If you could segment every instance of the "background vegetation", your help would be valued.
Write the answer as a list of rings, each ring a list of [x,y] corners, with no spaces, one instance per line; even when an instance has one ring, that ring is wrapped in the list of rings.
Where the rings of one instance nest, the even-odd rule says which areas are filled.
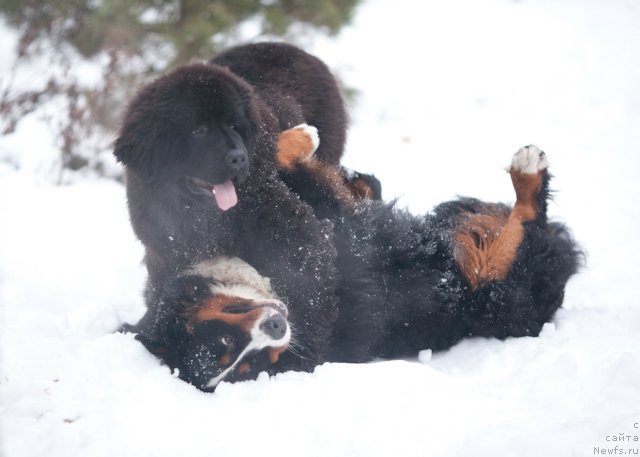
[[[41,54],[48,54],[52,66],[61,69],[52,74],[41,87],[14,90],[10,75],[1,75],[3,92],[0,96],[0,129],[4,135],[13,132],[21,119],[52,98],[60,99],[65,112],[65,120],[59,127],[62,168],[79,169],[87,167],[99,169],[100,165],[83,144],[84,139],[95,136],[97,132],[114,132],[117,128],[122,108],[137,86],[171,67],[195,58],[207,59],[236,40],[242,25],[247,24],[254,28],[253,37],[287,37],[288,41],[295,41],[292,31],[303,27],[335,35],[351,18],[359,0],[125,0],[3,0],[0,4],[0,16],[20,34],[16,51],[16,66]],[[85,84],[74,75],[73,67],[78,58],[99,60],[103,75],[98,84]]]

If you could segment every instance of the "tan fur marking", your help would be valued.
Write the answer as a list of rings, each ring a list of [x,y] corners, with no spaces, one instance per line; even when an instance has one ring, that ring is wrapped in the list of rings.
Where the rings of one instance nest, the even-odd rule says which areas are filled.
[[[237,369],[238,373],[243,374],[247,373],[250,369],[251,368],[249,363],[245,362],[240,364]]]
[[[353,205],[354,196],[351,190],[347,186],[338,168],[322,162],[317,159],[312,155],[314,151],[314,146],[312,141],[308,134],[303,129],[297,128],[291,128],[281,133],[278,137],[276,159],[279,167],[288,171],[294,171],[296,167],[304,167],[324,187],[333,190],[336,197],[350,207]]]
[[[279,347],[274,347],[268,348],[269,359],[271,364],[275,364],[279,359],[280,355],[287,349],[288,345],[287,343],[286,345]]]
[[[283,169],[290,171],[294,169],[296,165],[310,158],[314,151],[314,145],[312,140],[304,130],[299,128],[292,128],[280,133],[277,142],[277,148],[276,159],[279,166]]]
[[[455,242],[454,257],[461,272],[470,285],[474,289],[490,281],[505,278],[509,272],[517,254],[517,250],[524,237],[524,231],[523,222],[534,220],[538,211],[536,197],[541,188],[542,182],[542,172],[535,174],[529,174],[511,170],[510,172],[517,198],[514,206],[509,214],[492,211],[480,214],[466,214],[461,216],[460,225],[454,236]]]
[[[308,170],[321,185],[325,188],[333,190],[335,197],[349,207],[352,207],[354,203],[354,197],[349,188],[345,185],[344,180],[338,168],[321,162],[314,157],[311,157],[310,159],[299,164]]]
[[[197,322],[201,322],[211,320],[217,320],[239,328],[245,333],[249,334],[255,323],[259,319],[262,314],[262,309],[258,306],[245,313],[234,314],[232,313],[226,313],[223,311],[225,307],[234,304],[247,304],[252,305],[251,301],[237,297],[232,297],[224,295],[217,295],[205,301],[202,305],[193,311],[193,319]]]
[[[227,366],[231,364],[231,358],[229,354],[225,354],[225,355],[221,357],[219,361],[221,366]]]
[[[361,179],[355,179],[350,181],[345,179],[344,183],[351,192],[354,198],[359,200],[368,199],[372,198],[373,192],[371,186]]]

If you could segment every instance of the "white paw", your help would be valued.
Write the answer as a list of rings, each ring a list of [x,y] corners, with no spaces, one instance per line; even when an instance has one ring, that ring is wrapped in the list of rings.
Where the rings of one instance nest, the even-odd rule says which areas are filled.
[[[533,145],[529,145],[521,148],[515,153],[512,159],[510,170],[517,171],[528,174],[535,174],[542,170],[548,168],[549,164],[547,157],[544,151]]]
[[[304,123],[294,127],[295,129],[299,129],[308,135],[311,141],[313,146],[313,151],[310,153],[312,154],[316,151],[319,146],[320,141],[317,128]]]

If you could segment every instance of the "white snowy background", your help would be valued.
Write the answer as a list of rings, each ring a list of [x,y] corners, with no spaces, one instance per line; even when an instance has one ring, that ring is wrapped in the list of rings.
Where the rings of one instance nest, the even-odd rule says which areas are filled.
[[[400,197],[400,205],[421,213],[458,194],[509,202],[515,198],[505,168],[517,147],[534,142],[549,154],[557,193],[550,214],[568,223],[588,254],[588,266],[568,284],[565,305],[538,338],[464,341],[448,351],[432,355],[424,350],[417,359],[355,365],[326,363],[310,374],[293,372],[237,384],[222,384],[214,394],[203,393],[175,377],[130,336],[111,333],[124,321],[135,321],[144,311],[141,293],[145,277],[141,246],[130,230],[123,186],[111,180],[78,177],[59,187],[53,178],[59,145],[48,123],[57,110],[55,102],[29,116],[14,133],[0,138],[0,455],[8,457],[47,456],[404,456],[590,456],[595,448],[637,455],[640,415],[640,313],[638,296],[640,238],[636,233],[640,220],[640,2],[636,0],[367,0],[358,10],[354,22],[335,39],[309,38],[308,49],[326,61],[359,96],[351,108],[352,122],[345,163],[359,170],[373,172],[382,180],[385,198]],[[15,35],[0,25],[0,75],[10,75]],[[35,84],[47,65],[46,58],[23,69],[20,85]],[[95,78],[100,73],[89,64],[77,67],[83,78]]]

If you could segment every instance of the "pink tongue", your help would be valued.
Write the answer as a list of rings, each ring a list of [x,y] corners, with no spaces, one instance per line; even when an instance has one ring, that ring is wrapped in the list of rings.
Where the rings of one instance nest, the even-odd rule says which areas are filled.
[[[216,201],[219,207],[223,212],[231,208],[237,204],[238,200],[234,185],[232,181],[228,181],[222,184],[218,184],[214,185],[212,191]]]

